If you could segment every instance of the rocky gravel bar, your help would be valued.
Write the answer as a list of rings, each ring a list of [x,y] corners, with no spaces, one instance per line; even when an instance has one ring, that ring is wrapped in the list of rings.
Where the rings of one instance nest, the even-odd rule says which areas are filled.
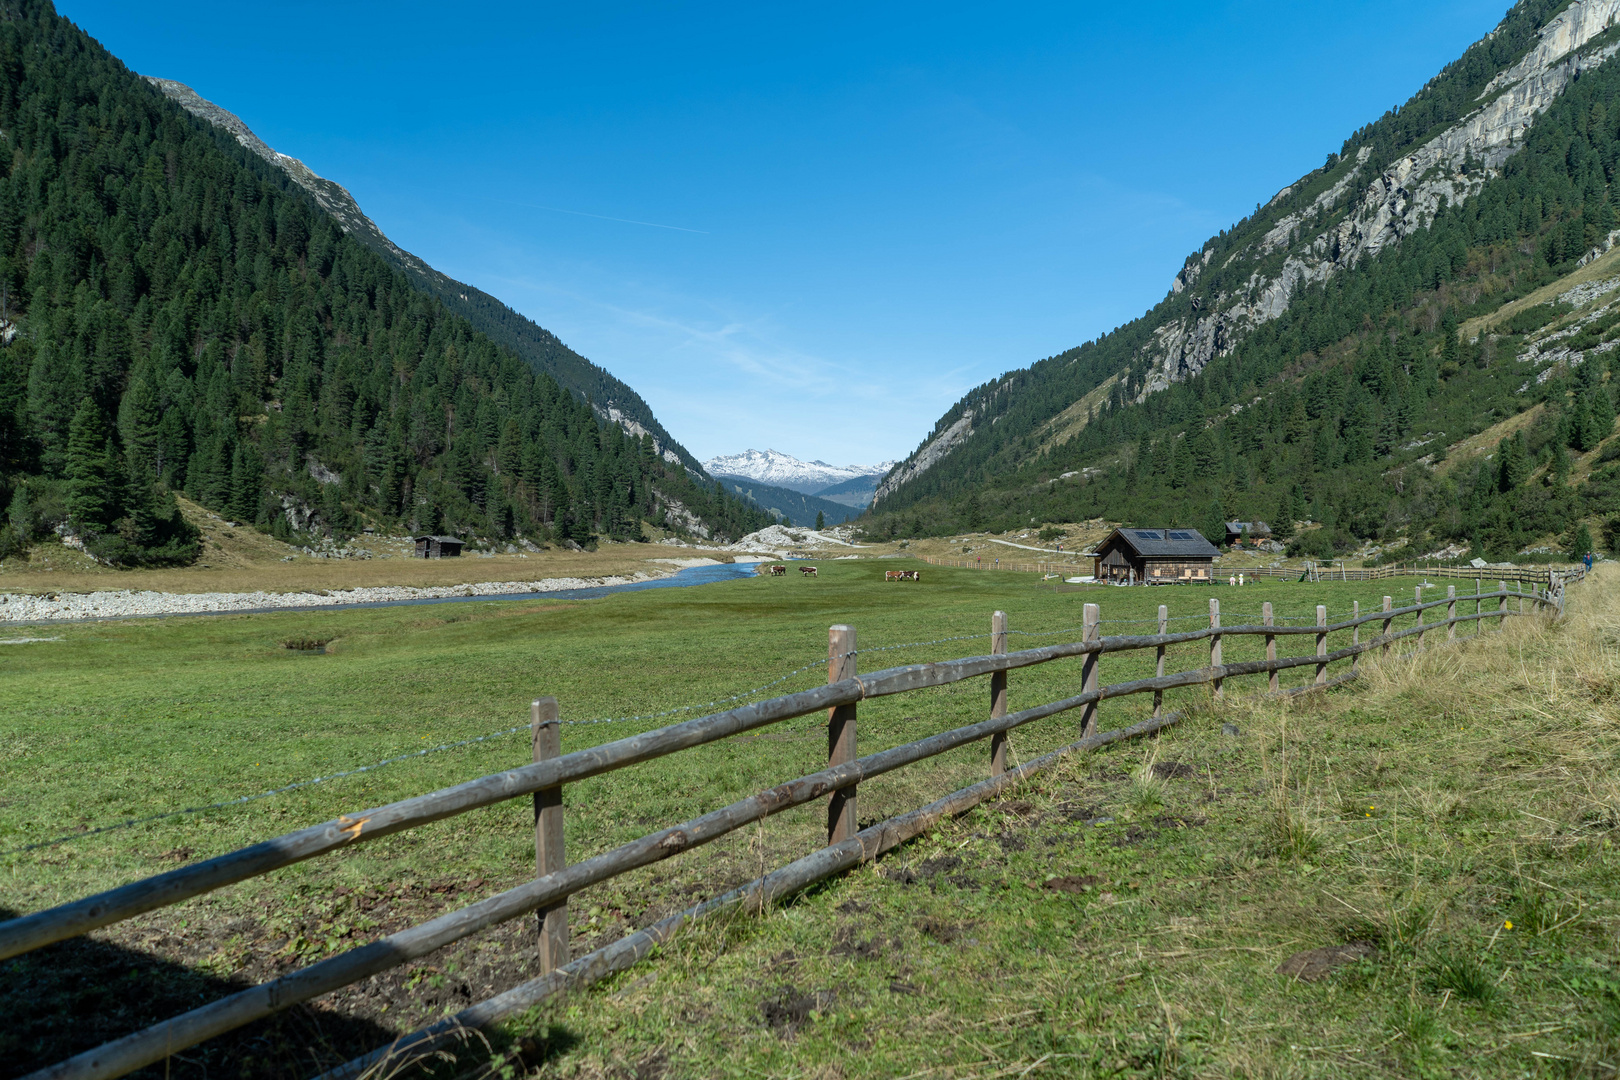
[[[486,582],[448,586],[414,587],[405,586],[363,587],[346,590],[301,592],[201,593],[167,593],[151,591],[119,590],[84,593],[49,593],[41,595],[0,594],[0,624],[235,612],[326,607],[461,597],[517,595],[629,584],[659,576],[639,572],[631,576],[569,577],[527,581]]]

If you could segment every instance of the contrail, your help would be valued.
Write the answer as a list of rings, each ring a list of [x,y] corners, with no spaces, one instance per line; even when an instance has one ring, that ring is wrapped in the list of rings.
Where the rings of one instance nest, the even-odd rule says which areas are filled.
[[[710,235],[709,231],[670,225],[596,214],[537,204],[528,204],[505,200],[498,200],[514,205],[571,215],[645,226],[704,235]]]

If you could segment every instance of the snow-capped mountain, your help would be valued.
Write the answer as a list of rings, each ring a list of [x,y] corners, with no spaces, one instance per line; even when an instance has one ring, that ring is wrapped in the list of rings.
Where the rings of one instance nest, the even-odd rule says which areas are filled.
[[[867,466],[856,465],[836,466],[819,461],[806,462],[775,450],[759,451],[750,449],[740,454],[719,456],[704,462],[704,467],[711,475],[740,477],[809,494],[862,477],[880,478],[894,466],[894,460]]]

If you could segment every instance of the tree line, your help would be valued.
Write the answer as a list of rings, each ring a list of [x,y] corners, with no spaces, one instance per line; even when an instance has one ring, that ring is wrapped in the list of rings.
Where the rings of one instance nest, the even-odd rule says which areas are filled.
[[[769,523],[772,518],[656,453],[652,442],[600,421],[591,406],[474,329],[348,236],[282,173],[171,103],[45,3],[29,1],[0,21],[0,415],[0,498],[8,508],[0,546],[14,549],[54,532],[77,534],[99,557],[124,565],[183,562],[196,555],[196,537],[176,510],[174,492],[287,539],[354,530],[364,522],[416,530],[587,543],[595,536],[639,538],[643,523],[731,538]]]

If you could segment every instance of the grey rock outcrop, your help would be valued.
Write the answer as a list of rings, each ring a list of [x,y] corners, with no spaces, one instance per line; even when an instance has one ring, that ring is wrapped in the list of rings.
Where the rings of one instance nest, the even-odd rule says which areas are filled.
[[[877,488],[873,502],[879,502],[889,494],[911,479],[921,474],[968,438],[973,430],[974,409],[967,409],[961,417],[889,474]]]
[[[1224,265],[1265,260],[1286,252],[1281,268],[1269,276],[1255,270],[1241,290],[1216,296],[1197,304],[1193,313],[1158,326],[1144,352],[1151,365],[1136,400],[1197,374],[1215,357],[1225,354],[1256,327],[1282,316],[1302,287],[1323,281],[1430,225],[1443,205],[1459,204],[1477,193],[1521,147],[1532,124],[1582,72],[1603,64],[1620,51],[1620,44],[1585,47],[1620,19],[1620,0],[1577,0],[1541,30],[1538,43],[1525,57],[1491,81],[1480,96],[1480,107],[1443,133],[1367,178],[1368,147],[1360,150],[1353,170],[1303,209],[1284,216],[1262,238],[1228,257]],[[1171,286],[1173,296],[1192,288],[1214,255],[1208,248],[1187,262]],[[1334,225],[1313,233],[1307,223],[1346,210]],[[1291,194],[1299,183],[1279,191],[1272,205]]]

